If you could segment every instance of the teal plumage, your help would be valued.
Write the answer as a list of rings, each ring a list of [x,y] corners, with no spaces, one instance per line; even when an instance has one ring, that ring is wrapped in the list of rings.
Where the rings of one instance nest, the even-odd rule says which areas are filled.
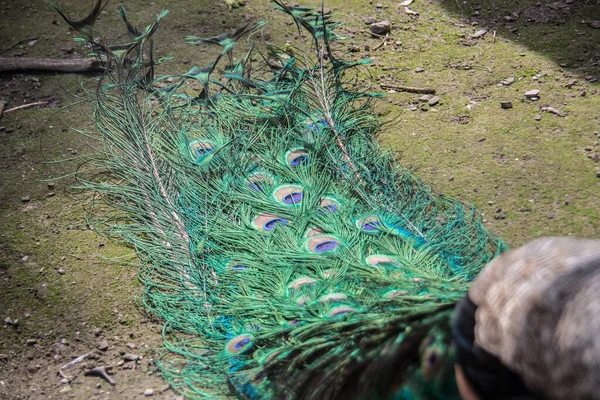
[[[316,9],[287,6],[276,1],[276,6],[292,17],[310,50],[250,44],[248,52],[234,63],[235,43],[244,37],[257,38],[261,24],[244,27],[232,34],[205,39],[188,37],[191,44],[215,44],[222,49],[217,61],[205,68],[195,67],[185,74],[170,76],[172,84],[153,76],[152,37],[162,16],[144,31],[134,27],[120,10],[130,35],[130,43],[111,47],[90,34],[93,22],[76,27],[97,53],[108,58],[109,71],[96,91],[91,93],[99,149],[87,158],[88,174],[79,174],[80,186],[98,194],[116,210],[112,218],[96,221],[98,231],[122,238],[136,249],[141,260],[140,277],[145,289],[144,305],[164,323],[165,355],[159,361],[161,372],[173,388],[192,398],[222,398],[234,395],[250,399],[302,398],[457,399],[452,367],[453,361],[449,323],[454,305],[466,292],[470,279],[506,246],[483,228],[475,208],[436,194],[379,148],[374,138],[380,122],[370,110],[374,95],[352,88],[349,72],[366,62],[344,62],[334,57],[330,49],[336,25]],[[192,82],[200,82],[200,94],[191,96],[184,89]]]

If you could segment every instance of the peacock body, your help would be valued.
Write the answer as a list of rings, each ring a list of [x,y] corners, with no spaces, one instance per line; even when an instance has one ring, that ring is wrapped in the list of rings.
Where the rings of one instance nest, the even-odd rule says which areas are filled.
[[[244,27],[234,33],[205,39],[189,37],[191,44],[210,43],[222,47],[218,60],[203,69],[195,67],[185,74],[154,78],[151,39],[163,12],[151,26],[139,31],[122,13],[131,41],[119,46],[108,45],[93,36],[92,23],[103,7],[99,0],[90,15],[80,22],[65,18],[107,62],[108,73],[92,95],[98,150],[87,158],[88,171],[104,171],[100,174],[80,175],[80,185],[102,196],[116,210],[112,218],[98,221],[97,229],[107,235],[120,237],[136,248],[141,261],[140,277],[145,289],[144,305],[164,322],[165,355],[158,361],[162,373],[174,389],[192,398],[224,398],[233,395],[249,399],[318,399],[341,398],[390,399],[458,399],[453,370],[450,321],[455,303],[465,295],[470,279],[506,246],[483,228],[476,210],[447,197],[434,195],[424,183],[396,165],[390,155],[381,151],[374,138],[380,122],[371,110],[373,95],[352,87],[352,72],[366,62],[344,62],[331,55],[335,24],[319,10],[275,4],[293,19],[304,39],[303,48],[257,45],[262,24]],[[247,36],[250,49],[235,62],[234,44]],[[200,85],[199,94],[189,95],[185,88]]]

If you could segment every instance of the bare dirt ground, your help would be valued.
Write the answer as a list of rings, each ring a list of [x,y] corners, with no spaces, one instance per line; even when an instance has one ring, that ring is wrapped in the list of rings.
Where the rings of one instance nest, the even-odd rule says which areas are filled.
[[[600,8],[597,1],[461,1],[415,0],[407,12],[397,1],[326,1],[326,5],[344,25],[340,31],[349,38],[337,47],[349,57],[373,59],[374,63],[361,78],[376,90],[389,93],[378,110],[395,122],[382,128],[380,142],[396,154],[401,164],[416,171],[438,191],[475,204],[484,211],[487,226],[514,246],[543,234],[600,237],[600,127],[599,116]],[[153,389],[152,398],[172,399],[176,395],[162,382],[153,362],[161,345],[161,325],[138,306],[139,287],[134,251],[93,232],[85,222],[89,197],[71,189],[78,154],[91,151],[83,137],[69,128],[92,129],[86,103],[79,103],[80,82],[94,82],[94,76],[33,73],[0,74],[0,99],[7,102],[6,109],[43,100],[43,105],[6,114],[0,123],[0,399],[143,399],[146,389]],[[186,46],[185,35],[209,36],[236,29],[249,20],[265,19],[271,23],[267,31],[275,41],[295,40],[282,18],[267,1],[251,0],[243,7],[230,9],[220,1],[123,1],[133,21],[148,24],[163,7],[172,11],[161,26],[158,36],[157,56],[175,56],[159,72],[182,72],[194,64],[203,66],[214,57],[214,49]],[[76,36],[43,1],[0,0],[0,57],[83,57],[86,50],[72,40]],[[104,10],[100,22],[104,36],[117,38],[123,32],[113,2]],[[372,37],[364,18],[392,21],[388,37]],[[113,364],[115,387],[99,377],[83,375],[86,369]],[[392,89],[396,85],[436,89],[436,98]],[[64,0],[64,7],[82,16],[90,9],[88,1]],[[58,373],[61,366],[84,354],[85,360]],[[540,90],[534,98],[524,96],[529,90]],[[512,108],[503,109],[500,102],[511,102]]]

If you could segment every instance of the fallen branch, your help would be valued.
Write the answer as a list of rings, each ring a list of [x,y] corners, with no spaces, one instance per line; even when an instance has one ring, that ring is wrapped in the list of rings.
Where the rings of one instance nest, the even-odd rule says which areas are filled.
[[[86,370],[85,369],[84,375],[87,376],[97,376],[101,377],[107,381],[107,382],[113,386],[115,385],[115,383],[113,379],[109,376],[107,371],[111,370],[114,366],[99,366],[101,367],[96,367],[92,369]]]
[[[380,87],[385,90],[391,90],[408,92],[412,93],[431,94],[435,94],[437,90],[430,88],[423,88],[413,87],[401,85],[397,83],[391,82],[380,82]]]
[[[68,368],[79,363],[89,356],[89,353],[85,354],[76,358],[62,366],[60,369],[61,370]]]
[[[49,103],[46,101],[39,101],[41,102],[37,102],[26,104],[8,109],[8,110],[3,111],[5,115],[7,113],[8,113],[22,109],[30,108],[39,105],[44,105]],[[0,112],[0,115],[2,115],[2,112]]]
[[[373,47],[373,51],[375,51],[382,47],[382,46],[386,45],[388,40],[389,40],[389,34],[386,34],[385,38],[383,40],[379,45],[374,48]]]
[[[52,59],[30,58],[0,58],[0,72],[31,70],[45,71],[66,72],[74,73],[77,72],[94,72],[103,70],[103,63],[99,60],[95,58],[67,59]]]

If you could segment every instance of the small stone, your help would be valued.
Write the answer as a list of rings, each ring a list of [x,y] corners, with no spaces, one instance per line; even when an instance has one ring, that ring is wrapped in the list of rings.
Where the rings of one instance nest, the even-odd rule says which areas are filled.
[[[600,171],[596,171],[596,177],[599,178],[600,178]]]
[[[99,389],[101,388],[101,383],[97,382],[99,383],[96,383],[96,388]]]
[[[367,17],[362,20],[364,21],[366,25],[370,25],[376,23],[377,21],[377,19],[373,17]]]
[[[600,29],[600,20],[591,20],[593,21],[588,21],[588,24],[591,28],[596,29]]]
[[[483,37],[488,31],[485,29],[481,29],[475,32],[475,33],[471,35],[471,38],[475,38],[474,39]]]
[[[30,202],[31,200],[30,196],[25,196],[21,198],[21,201],[24,203]]]
[[[93,332],[94,332],[94,335],[98,337],[99,336],[103,333],[103,330],[100,328],[95,328]]]
[[[38,365],[30,365],[27,367],[27,371],[32,374],[38,372],[40,368],[40,366]]]
[[[488,205],[490,206],[494,204],[494,202],[492,201],[488,201],[487,204]]]
[[[381,3],[377,3],[376,6],[376,8],[383,8],[383,4]]]
[[[425,71],[425,69],[421,67],[416,67],[418,68],[415,68],[414,72],[419,73],[421,73]]]
[[[434,106],[437,105],[440,101],[440,97],[438,96],[434,96],[428,101],[428,105],[430,106]]]
[[[125,361],[136,361],[140,359],[141,357],[138,355],[130,353],[126,354],[123,357]]]
[[[432,95],[424,95],[418,98],[420,99],[417,99],[421,102],[428,102],[432,97]]]
[[[391,24],[389,20],[385,20],[383,21],[382,21],[370,24],[369,28],[371,32],[377,35],[384,35],[390,32],[391,28]]]
[[[13,322],[11,318],[10,317],[6,317],[4,320],[4,323],[8,325],[12,325]]]
[[[125,362],[122,360],[121,360],[115,364],[119,367],[123,366]]]
[[[542,119],[541,115],[536,115],[535,117],[534,115],[534,120],[539,121]]]
[[[509,101],[501,101],[500,104],[502,109],[512,109],[513,107],[512,103]]]
[[[49,198],[55,196],[55,192],[50,192],[46,194],[46,198],[47,197]]]
[[[38,340],[34,338],[30,339],[29,338],[26,342],[26,344],[31,346],[37,344],[38,342]]]
[[[109,345],[107,341],[105,340],[101,340],[101,341],[97,343],[96,347],[100,350],[102,351],[106,351],[109,347]]]
[[[29,258],[29,256],[23,256],[20,261],[23,263],[27,262]]]
[[[136,347],[137,346],[133,343],[127,343],[126,346],[128,349],[135,349]]]
[[[561,110],[553,107],[545,106],[540,109],[543,111],[551,113],[560,117],[564,117],[567,115]]]
[[[533,98],[535,97],[539,98],[539,95],[540,91],[536,89],[534,89],[525,92],[525,97],[529,98]]]
[[[154,392],[154,390],[150,388],[149,388],[144,391],[144,396],[149,397],[153,396]]]
[[[58,392],[62,394],[70,392],[72,389],[70,385],[66,385],[68,386],[65,386]]]
[[[360,52],[361,50],[360,46],[355,45],[351,45],[351,47],[350,45],[348,49],[349,51],[350,52]]]
[[[61,379],[60,383],[64,385],[64,384],[68,384],[69,383],[69,379],[65,378],[64,378],[62,379]]]
[[[501,81],[500,83],[505,86],[509,86],[515,82],[516,80],[516,78],[514,77],[510,77]]]
[[[62,275],[66,274],[65,273],[65,272],[64,268],[60,267],[55,271],[59,274]]]

